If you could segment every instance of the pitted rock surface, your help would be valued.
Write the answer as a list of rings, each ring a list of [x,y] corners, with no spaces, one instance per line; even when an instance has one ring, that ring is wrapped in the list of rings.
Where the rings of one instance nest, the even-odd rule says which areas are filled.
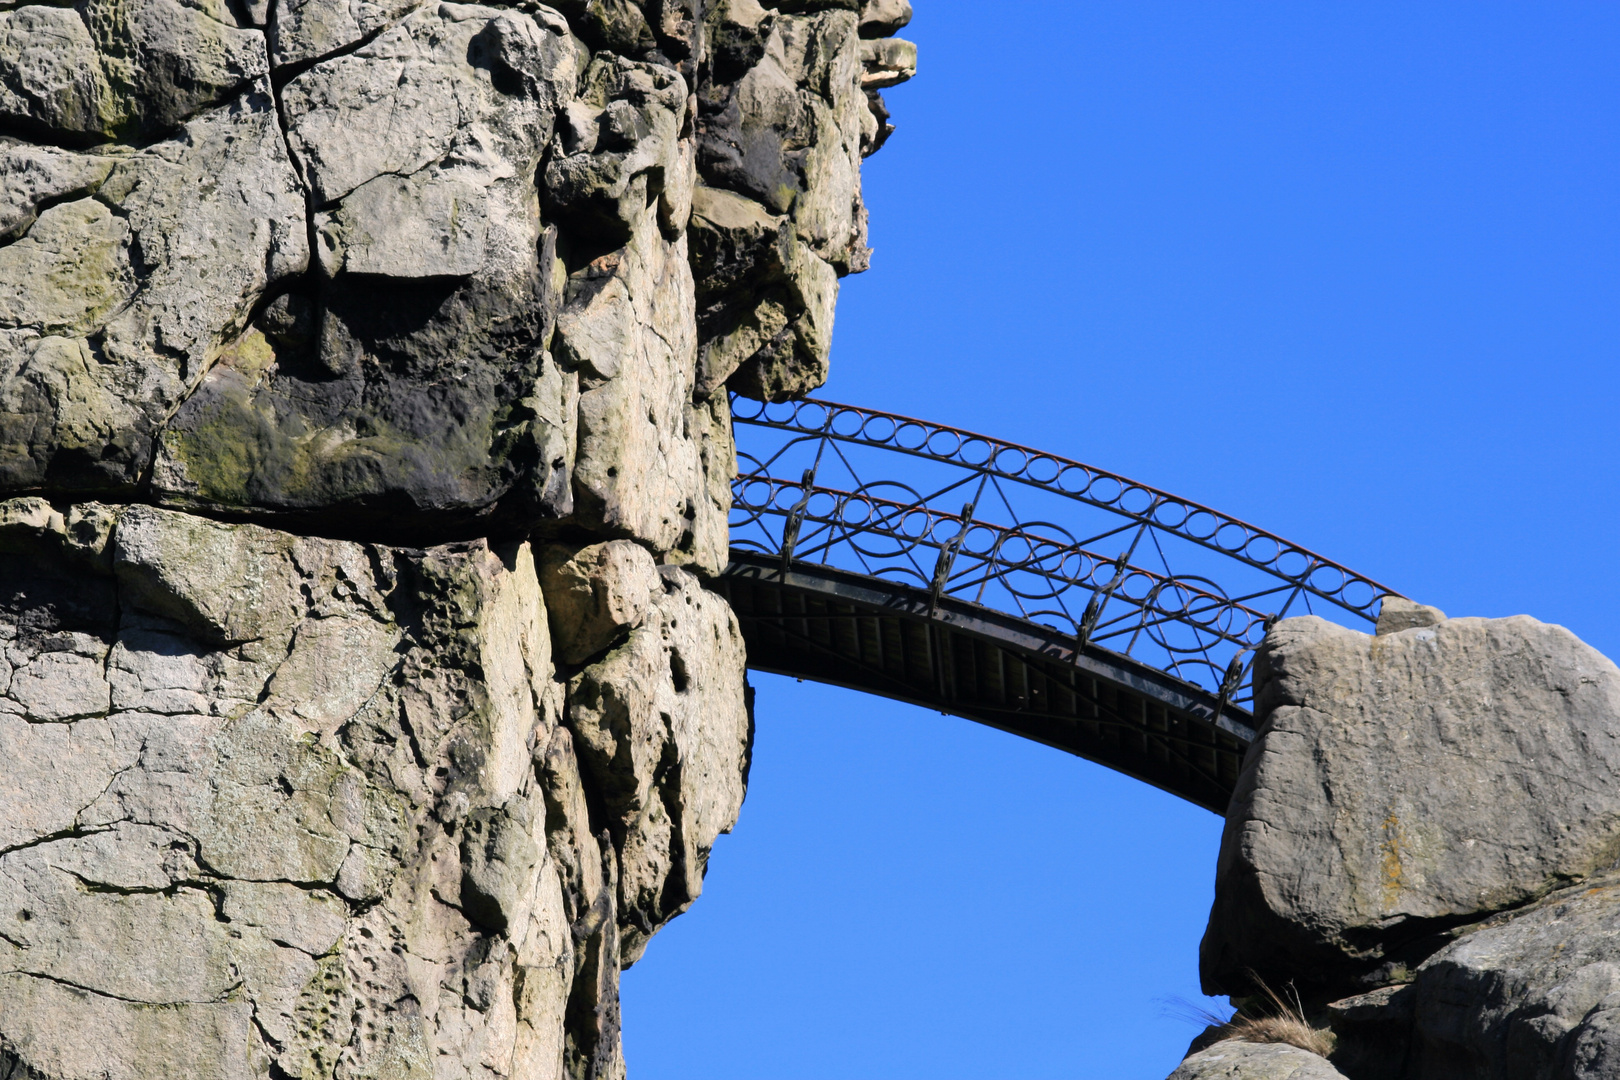
[[[705,581],[725,569],[734,453],[728,393],[781,397],[825,380],[839,277],[868,266],[859,164],[891,131],[878,89],[910,74],[915,51],[890,38],[910,17],[909,4],[660,0],[452,3],[435,0],[0,0],[0,1076],[47,1080],[219,1077],[621,1078],[618,975],[700,891],[711,848],[736,819],[745,789],[752,733],[740,627]]]

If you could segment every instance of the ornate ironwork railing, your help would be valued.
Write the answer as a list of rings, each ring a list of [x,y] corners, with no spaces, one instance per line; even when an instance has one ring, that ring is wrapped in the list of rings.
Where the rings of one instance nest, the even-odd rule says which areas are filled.
[[[937,600],[945,596],[990,607],[1071,635],[1077,644],[1126,654],[1242,708],[1250,708],[1253,651],[1272,620],[1306,611],[1359,623],[1374,622],[1382,597],[1394,591],[1291,542],[1211,508],[1082,463],[993,438],[899,415],[818,400],[765,404],[738,398],[734,400],[740,462],[731,520],[732,548],[790,564],[817,563],[909,585]]]

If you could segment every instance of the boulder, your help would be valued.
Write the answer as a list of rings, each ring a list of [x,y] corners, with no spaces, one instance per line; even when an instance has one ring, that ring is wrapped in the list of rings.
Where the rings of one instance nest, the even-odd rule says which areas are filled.
[[[1446,619],[1445,613],[1437,608],[1425,605],[1397,596],[1385,596],[1381,603],[1375,633],[1380,636],[1405,630],[1437,625]]]
[[[1401,981],[1457,927],[1518,906],[1613,867],[1620,850],[1620,669],[1567,631],[1523,616],[1504,619],[1454,619],[1370,637],[1311,616],[1283,621],[1268,634],[1256,661],[1256,704],[1260,730],[1238,782],[1222,839],[1211,920],[1200,951],[1206,992],[1245,993],[1251,968],[1271,983],[1347,991]]]
[[[1191,1055],[1171,1074],[1168,1080],[1344,1080],[1343,1076],[1328,1060],[1300,1048],[1280,1043],[1256,1043],[1233,1039],[1221,1041],[1206,1049]]]
[[[899,85],[916,75],[917,51],[915,44],[897,37],[862,42],[861,53],[863,72],[861,83],[864,89],[877,90]]]
[[[599,534],[633,537],[660,551],[671,550],[682,538],[702,485],[700,447],[691,414],[697,343],[692,319],[692,279],[683,239],[672,244],[662,239],[655,222],[645,215],[638,225],[636,241],[617,252],[598,259],[570,279],[567,300],[557,326],[557,355],[579,373],[578,436],[572,487],[577,519]]]

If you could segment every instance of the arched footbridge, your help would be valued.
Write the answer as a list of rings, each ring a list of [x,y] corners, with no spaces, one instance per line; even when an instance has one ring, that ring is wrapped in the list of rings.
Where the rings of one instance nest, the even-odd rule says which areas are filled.
[[[1253,732],[1251,680],[1254,651],[1273,619],[1311,612],[1366,630],[1390,589],[1293,543],[1227,515],[1104,470],[997,439],[893,414],[818,400],[765,404],[733,399],[740,468],[733,492],[731,564],[718,584],[741,620],[753,669],[857,689],[970,719],[1083,756],[1223,814]]]

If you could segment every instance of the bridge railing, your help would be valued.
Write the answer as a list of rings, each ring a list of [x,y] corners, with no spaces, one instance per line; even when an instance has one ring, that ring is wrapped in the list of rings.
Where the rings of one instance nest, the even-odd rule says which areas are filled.
[[[1311,612],[1365,628],[1390,590],[1324,557],[1228,515],[1092,466],[993,438],[889,413],[816,400],[767,405],[739,398],[733,401],[740,463],[731,522],[733,548],[784,562],[818,563],[903,583],[932,595],[979,603],[1057,629],[1083,644],[1123,653],[1245,708],[1249,707],[1253,650],[1272,619]]]

